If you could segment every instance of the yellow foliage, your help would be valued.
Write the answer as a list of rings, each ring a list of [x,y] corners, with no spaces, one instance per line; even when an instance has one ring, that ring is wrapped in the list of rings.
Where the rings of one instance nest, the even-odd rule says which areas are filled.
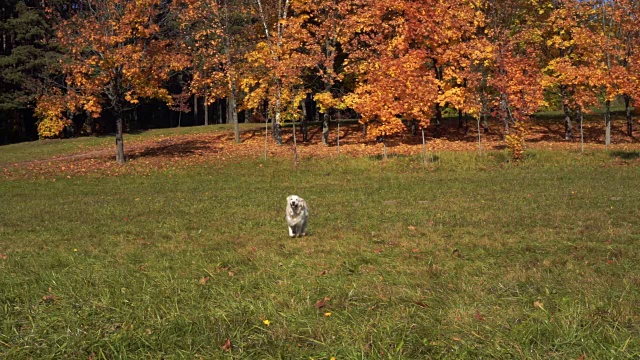
[[[66,106],[62,96],[59,91],[55,91],[50,94],[42,96],[38,99],[35,114],[40,120],[37,127],[38,133],[40,138],[56,138],[61,136],[65,127],[72,124],[72,122],[63,116]]]
[[[505,136],[505,141],[507,146],[511,152],[513,160],[520,160],[524,158],[525,146],[525,137],[527,133],[526,129],[522,123],[518,121],[511,129],[510,134]]]
[[[326,113],[329,109],[333,108],[340,109],[346,109],[346,105],[338,99],[334,98],[331,93],[327,92],[322,92],[314,95],[314,99],[317,103],[320,113]]]
[[[62,117],[48,117],[43,120],[39,122],[37,129],[40,138],[57,138],[61,136],[63,131],[65,127],[71,124],[71,121]]]

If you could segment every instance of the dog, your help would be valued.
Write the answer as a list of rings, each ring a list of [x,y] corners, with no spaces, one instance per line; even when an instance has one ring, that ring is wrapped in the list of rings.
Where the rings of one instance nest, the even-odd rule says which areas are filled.
[[[309,214],[309,209],[305,200],[296,195],[291,195],[287,197],[286,214],[286,220],[288,225],[289,235],[291,237],[306,236],[306,230]]]

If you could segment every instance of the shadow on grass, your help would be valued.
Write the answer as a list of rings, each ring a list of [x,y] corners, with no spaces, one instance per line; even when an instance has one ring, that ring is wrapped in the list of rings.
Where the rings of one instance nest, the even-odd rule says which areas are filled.
[[[403,154],[399,154],[391,153],[393,154],[388,154],[386,155],[386,159],[401,159],[414,157],[413,155]],[[373,155],[369,156],[369,159],[381,161],[379,160],[385,160],[385,156],[383,154],[379,154],[377,155]]]
[[[614,158],[619,158],[625,160],[632,160],[639,159],[640,157],[640,151],[611,151],[610,156]]]
[[[161,157],[184,157],[203,152],[217,152],[217,149],[212,149],[210,144],[205,141],[185,141],[177,143],[161,144],[145,149],[139,153],[131,154],[130,158]]]

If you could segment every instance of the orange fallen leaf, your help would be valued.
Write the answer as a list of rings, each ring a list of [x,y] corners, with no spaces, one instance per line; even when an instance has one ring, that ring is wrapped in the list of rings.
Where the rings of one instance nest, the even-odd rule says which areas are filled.
[[[201,285],[205,285],[210,281],[210,277],[206,276],[208,277],[204,277],[199,280],[199,284]]]
[[[314,306],[319,309],[324,307],[326,303],[326,302],[330,300],[330,297],[326,296],[326,297],[317,301]]]
[[[232,345],[230,339],[226,339],[225,343],[224,344],[221,348],[226,352],[230,351],[232,347]]]
[[[49,293],[49,294],[42,297],[42,302],[47,303],[52,303],[56,301],[57,297],[52,292],[51,288],[48,289]]]

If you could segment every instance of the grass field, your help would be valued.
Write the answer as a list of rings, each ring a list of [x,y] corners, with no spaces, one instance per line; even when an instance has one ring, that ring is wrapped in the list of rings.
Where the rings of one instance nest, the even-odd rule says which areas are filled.
[[[503,151],[480,156],[469,153],[442,153],[425,168],[418,157],[305,159],[296,171],[288,159],[226,161],[179,170],[157,171],[148,176],[80,177],[28,181],[0,180],[0,348],[1,359],[170,359],[174,358],[299,359],[549,358],[566,359],[630,359],[640,357],[640,226],[638,153],[570,152],[536,150],[522,164],[509,164]],[[289,239],[284,220],[284,198],[294,192],[309,202],[312,216],[307,238]]]

